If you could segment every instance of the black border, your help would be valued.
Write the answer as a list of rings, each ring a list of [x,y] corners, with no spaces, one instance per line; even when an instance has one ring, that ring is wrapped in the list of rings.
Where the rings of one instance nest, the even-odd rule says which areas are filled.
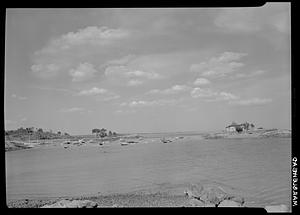
[[[128,0],[124,1],[116,0],[103,0],[95,2],[85,1],[83,6],[78,0],[71,3],[67,2],[61,2],[55,5],[52,1],[48,2],[34,2],[34,3],[25,1],[14,4],[16,2],[5,2],[5,9],[1,8],[1,37],[1,47],[3,52],[1,60],[2,72],[0,77],[2,86],[0,90],[3,103],[3,120],[0,120],[0,126],[3,128],[1,132],[4,132],[4,103],[5,79],[5,32],[5,28],[6,8],[83,8],[186,8],[201,7],[205,8],[210,7],[257,7],[262,6],[267,2],[265,1],[245,1],[247,0],[239,1],[225,1],[220,0],[208,1],[174,0],[167,0],[159,2],[151,1],[136,1]],[[291,2],[291,23],[292,27],[291,32],[291,86],[292,104],[291,108],[292,118],[292,157],[296,157],[299,159],[296,142],[296,88],[297,73],[296,64],[296,45],[298,37],[297,38],[296,16],[297,12],[296,11],[295,1],[278,1],[281,2]],[[263,214],[267,212],[263,209],[251,208],[246,208],[246,211],[242,208],[201,208],[200,211],[206,213],[217,212],[221,213],[232,212],[242,213],[248,211],[255,214],[259,213]],[[5,208],[12,213],[17,212],[17,213],[29,210],[30,213],[36,211],[36,209],[27,209],[7,208],[6,201],[6,196],[5,192],[1,192],[0,198],[1,208]],[[4,160],[1,166],[2,169],[1,186],[0,190],[6,191],[5,180],[5,150],[4,141],[5,143],[4,133],[2,133],[3,135],[2,153]],[[167,208],[167,209],[185,210],[195,209],[196,210],[200,208]],[[298,211],[298,207],[292,207],[292,213],[294,214]],[[152,210],[155,208],[146,208]],[[268,1],[269,2],[276,2],[274,1]],[[183,211],[185,214],[187,211]]]

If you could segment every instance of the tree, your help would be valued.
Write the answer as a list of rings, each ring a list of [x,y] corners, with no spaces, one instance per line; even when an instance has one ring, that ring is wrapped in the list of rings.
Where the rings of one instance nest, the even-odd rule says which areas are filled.
[[[41,128],[40,127],[37,131],[41,133],[43,133],[43,129]]]
[[[242,132],[243,131],[242,127],[238,126],[236,128],[237,133],[238,132]]]
[[[59,135],[61,135],[61,132],[59,131],[56,133]]]
[[[95,128],[93,129],[92,130],[92,134],[95,134],[96,136],[96,138],[99,134],[101,130],[96,128]]]
[[[249,130],[249,128],[250,124],[247,122],[245,122],[244,125],[245,125],[245,129],[248,130]]]
[[[113,132],[112,135],[115,136],[118,134],[115,132]]]
[[[112,136],[112,131],[109,131],[108,134],[108,136]]]
[[[107,131],[106,129],[102,128],[101,130],[100,128],[100,133],[99,134],[102,139],[104,137],[107,136],[106,130]]]

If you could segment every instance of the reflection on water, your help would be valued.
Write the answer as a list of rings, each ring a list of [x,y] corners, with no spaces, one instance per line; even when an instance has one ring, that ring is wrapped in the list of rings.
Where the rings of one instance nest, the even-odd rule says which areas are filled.
[[[103,194],[129,192],[141,189],[153,189],[158,187],[163,188],[164,184],[177,186],[188,183],[211,182],[218,183],[231,188],[254,201],[271,204],[280,203],[290,204],[290,172],[291,138],[241,139],[227,139],[205,140],[190,138],[166,144],[158,142],[152,142],[148,144],[137,144],[130,146],[121,146],[115,143],[108,146],[82,146],[65,149],[58,147],[39,148],[20,151],[6,152],[7,188],[7,194],[8,198],[50,197],[99,193]]]

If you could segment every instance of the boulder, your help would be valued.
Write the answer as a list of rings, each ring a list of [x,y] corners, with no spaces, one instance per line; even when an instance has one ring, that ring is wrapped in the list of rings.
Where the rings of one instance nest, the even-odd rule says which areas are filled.
[[[188,189],[184,193],[190,198],[199,200],[205,204],[210,204],[217,205],[221,202],[225,200],[230,200],[236,202],[241,205],[245,204],[244,203],[244,198],[226,193],[223,189],[217,186],[208,186],[204,187],[200,185],[190,185]]]
[[[194,198],[192,198],[191,200],[190,198],[188,205],[194,207],[204,207],[205,206],[204,202],[201,201]]]
[[[192,198],[196,198],[196,199],[200,198],[200,197],[202,194],[203,190],[203,186],[191,185],[190,184],[189,189],[188,188],[185,192],[186,195],[188,195],[188,197]]]
[[[245,202],[245,201],[243,197],[237,196],[230,196],[225,199],[227,199],[233,201],[234,201],[241,204],[242,206]]]
[[[218,204],[229,196],[227,193],[226,193],[221,189],[217,187],[212,187],[210,188],[204,189],[200,197],[199,196],[200,200],[201,200],[207,203]]]
[[[243,206],[239,203],[231,200],[224,200],[217,206],[220,207],[241,207]]]
[[[286,212],[290,212],[288,206],[283,204],[279,205],[275,205],[269,206],[265,206],[265,210],[266,209],[268,213],[273,213]]]

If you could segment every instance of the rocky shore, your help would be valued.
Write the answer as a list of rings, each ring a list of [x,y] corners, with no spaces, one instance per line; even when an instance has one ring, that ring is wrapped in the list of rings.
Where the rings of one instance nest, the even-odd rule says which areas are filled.
[[[36,199],[8,200],[7,205],[10,208],[94,208],[117,207],[220,207],[248,207],[244,197],[234,194],[226,192],[223,188],[219,186],[192,184],[193,185],[188,186],[182,194],[174,194],[166,192],[144,193],[139,192],[123,194],[117,194],[93,196],[60,198]],[[289,212],[289,207],[286,205],[280,204],[282,205],[266,205],[264,208],[269,212]]]
[[[261,130],[250,131],[240,132],[242,133],[234,132],[225,132],[227,131],[219,132],[213,132],[205,134],[202,136],[206,139],[213,139],[232,138],[266,138],[273,137],[286,138],[290,138],[291,136],[291,130],[285,129],[263,129]]]
[[[26,149],[48,145],[60,145],[64,147],[62,148],[67,148],[71,146],[92,145],[100,145],[100,146],[111,143],[116,141],[120,143],[120,145],[132,145],[137,144],[150,143],[156,141],[163,143],[170,143],[179,141],[186,138],[188,136],[181,135],[181,136],[157,138],[146,138],[142,136],[138,135],[125,135],[116,137],[100,139],[90,138],[86,138],[79,140],[78,138],[73,140],[61,139],[42,141],[37,141],[29,143],[24,142],[20,141],[5,141],[5,151],[13,151],[17,150]],[[291,138],[291,130],[285,129],[263,129],[261,130],[247,131],[239,133],[237,132],[228,132],[224,131],[220,132],[213,132],[198,134],[197,136],[201,139],[212,139],[235,138],[267,138],[272,137],[287,138]]]

